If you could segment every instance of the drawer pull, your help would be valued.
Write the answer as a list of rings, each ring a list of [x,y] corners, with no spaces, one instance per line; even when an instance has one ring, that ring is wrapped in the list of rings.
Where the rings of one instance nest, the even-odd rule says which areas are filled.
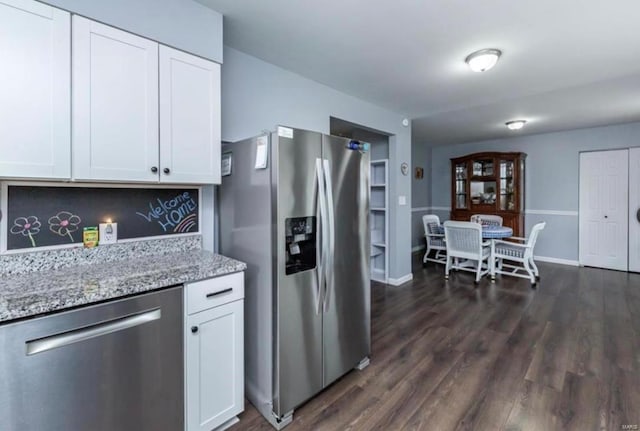
[[[232,288],[228,288],[223,290],[211,293],[206,294],[206,298],[210,298],[213,297],[230,292],[234,289]]]

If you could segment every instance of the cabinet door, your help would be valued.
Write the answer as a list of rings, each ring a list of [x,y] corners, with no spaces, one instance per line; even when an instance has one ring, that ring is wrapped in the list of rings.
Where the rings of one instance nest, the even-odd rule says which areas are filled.
[[[499,161],[499,182],[498,186],[499,192],[498,199],[499,197],[499,211],[515,211],[520,209],[517,204],[517,195],[518,187],[516,187],[516,172],[514,160],[503,159]]]
[[[468,185],[468,162],[460,162],[453,165],[453,176],[452,183],[453,181],[452,192],[452,208],[456,210],[461,209],[468,209],[468,198],[469,194]]]
[[[161,181],[173,183],[220,183],[220,65],[165,46],[160,46],[160,143]]]
[[[71,44],[70,14],[35,1],[25,0],[0,0],[0,177],[70,179],[71,122],[70,113],[70,66]]]
[[[77,16],[73,16],[73,178],[85,180],[141,181],[158,181],[158,43]]]
[[[244,386],[244,374],[243,359],[244,355],[243,338],[243,301],[240,300],[189,316],[185,333],[186,345],[186,407],[187,431],[209,431],[229,420],[243,410]]]

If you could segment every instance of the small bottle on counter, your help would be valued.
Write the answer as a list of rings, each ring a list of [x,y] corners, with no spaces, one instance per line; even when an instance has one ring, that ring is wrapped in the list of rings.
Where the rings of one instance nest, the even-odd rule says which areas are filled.
[[[97,246],[99,241],[98,227],[83,227],[83,243],[85,248],[92,248]]]

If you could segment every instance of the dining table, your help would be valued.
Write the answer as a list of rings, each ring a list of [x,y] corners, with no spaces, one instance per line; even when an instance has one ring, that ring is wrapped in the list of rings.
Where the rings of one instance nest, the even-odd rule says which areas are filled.
[[[493,241],[506,238],[513,236],[513,229],[507,226],[493,225],[482,225],[482,238],[491,241],[491,253],[489,259],[489,265],[491,280],[495,281],[495,262],[494,251],[495,249]],[[437,226],[436,232],[444,235],[444,226],[441,224]]]

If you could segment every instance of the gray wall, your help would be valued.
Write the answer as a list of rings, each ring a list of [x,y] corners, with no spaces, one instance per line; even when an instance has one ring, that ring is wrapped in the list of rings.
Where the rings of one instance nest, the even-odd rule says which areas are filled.
[[[634,147],[640,145],[640,123],[625,124],[544,134],[524,136],[502,140],[477,142],[450,146],[433,147],[432,152],[432,204],[435,213],[447,220],[450,206],[450,158],[481,151],[521,151],[527,153],[525,184],[526,232],[538,221],[547,221],[547,226],[541,235],[536,250],[536,255],[574,261],[578,259],[579,159],[579,152]],[[423,233],[414,231],[413,235],[414,239]]]
[[[223,28],[222,15],[192,0],[44,0],[43,2],[93,19],[157,41],[170,46],[222,63],[223,57],[222,43],[223,39]]]
[[[432,147],[426,145],[414,144],[412,147],[412,204],[412,246],[414,249],[425,245],[424,241],[422,220],[422,216],[431,212],[431,170]],[[424,177],[421,179],[415,179],[415,167],[420,167],[424,169]]]
[[[225,62],[222,68],[222,139],[231,142],[259,134],[262,130],[272,130],[279,124],[326,133],[330,133],[330,120],[331,116],[390,134],[389,141],[390,177],[390,278],[399,278],[411,273],[410,251],[411,247],[410,211],[411,207],[411,188],[410,177],[398,175],[401,162],[411,163],[411,128],[402,126],[402,116],[333,89],[228,47],[224,47]],[[403,193],[407,198],[407,205],[399,206],[397,197]]]

